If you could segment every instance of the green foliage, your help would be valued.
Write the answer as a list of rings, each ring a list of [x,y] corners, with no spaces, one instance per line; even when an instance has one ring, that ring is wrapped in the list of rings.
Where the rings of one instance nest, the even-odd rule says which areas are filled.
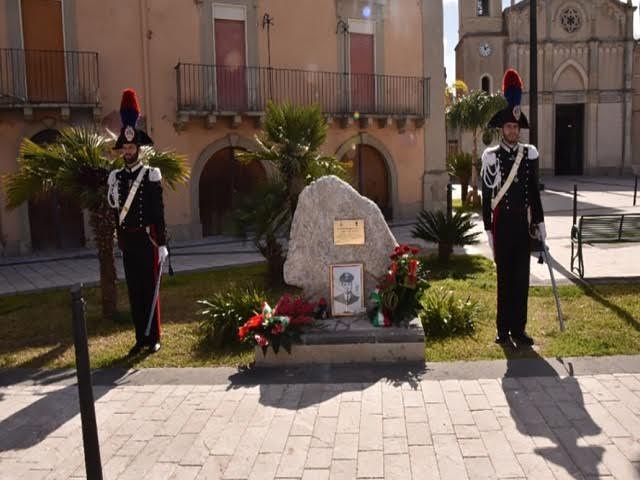
[[[455,101],[446,109],[446,120],[448,125],[452,128],[456,128],[473,133],[473,143],[472,158],[476,168],[472,169],[471,183],[473,191],[473,200],[474,204],[479,204],[479,198],[477,192],[477,182],[479,154],[478,149],[478,135],[483,132],[492,116],[507,105],[505,98],[499,94],[491,94],[481,91],[472,91],[467,94],[455,97]]]
[[[455,297],[452,291],[439,287],[425,292],[420,300],[421,311],[419,315],[425,332],[426,337],[438,338],[461,335],[469,335],[475,331],[475,318],[479,313],[478,303],[468,298],[464,300]]]
[[[227,291],[214,293],[211,298],[196,301],[202,307],[197,313],[201,318],[199,329],[202,335],[216,348],[240,343],[238,337],[238,329],[250,317],[255,314],[255,310],[268,298],[263,290],[250,286],[242,288],[231,287]]]
[[[467,94],[456,98],[450,107],[446,110],[446,119],[449,125],[453,128],[459,128],[466,131],[474,131],[484,129],[491,118],[494,114],[506,106],[506,101],[502,95],[498,94],[491,94],[481,91],[472,91]]]
[[[471,154],[463,152],[459,152],[450,155],[447,159],[447,170],[450,175],[457,178],[462,182],[468,183],[471,177],[472,171],[472,158]]]
[[[412,236],[428,242],[438,243],[439,247],[439,257],[441,261],[448,261],[448,256],[451,254],[453,246],[462,246],[466,245],[477,244],[479,232],[472,232],[474,225],[472,221],[472,214],[467,212],[456,211],[449,220],[445,213],[441,211],[434,212],[422,211],[418,217],[416,225],[412,231]]]
[[[319,151],[327,137],[328,127],[319,106],[304,107],[287,103],[280,105],[269,102],[266,112],[264,131],[257,139],[258,149],[254,152],[237,151],[236,156],[240,162],[247,164],[255,160],[270,162],[275,168],[266,184],[256,189],[254,195],[250,195],[243,199],[233,215],[237,233],[246,236],[250,234],[255,245],[268,261],[271,279],[282,283],[282,267],[284,263],[284,248],[280,238],[288,235],[299,196],[304,186],[325,175],[335,175],[344,179],[347,175],[344,165],[332,156],[325,156]]]

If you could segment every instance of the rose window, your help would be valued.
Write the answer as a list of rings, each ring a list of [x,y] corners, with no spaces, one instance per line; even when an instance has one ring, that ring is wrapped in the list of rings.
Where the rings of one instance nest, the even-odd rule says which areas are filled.
[[[573,33],[580,29],[582,22],[579,12],[574,8],[571,7],[564,10],[561,14],[560,18],[561,24],[565,30],[569,33]]]

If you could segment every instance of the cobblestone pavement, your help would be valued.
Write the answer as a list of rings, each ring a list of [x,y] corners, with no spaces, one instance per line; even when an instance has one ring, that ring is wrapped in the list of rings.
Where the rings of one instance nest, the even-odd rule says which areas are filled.
[[[541,479],[640,478],[640,373],[640,362],[636,356],[626,361],[632,368],[618,369],[615,362],[602,361],[592,370],[605,373],[585,374],[588,365],[573,377],[563,372],[550,360],[539,359],[533,368],[515,361],[456,365],[440,364],[417,373],[397,368],[390,374],[369,366],[362,370],[348,368],[346,377],[321,371],[293,374],[277,370],[256,379],[245,373],[220,374],[225,369],[171,370],[141,371],[95,387],[104,479],[352,479],[359,478],[412,479],[520,478]],[[64,479],[84,477],[82,441],[76,386],[71,382],[3,383],[8,371],[0,372],[0,479]],[[504,375],[496,376],[496,363],[505,369]],[[470,379],[481,370],[488,376]]]

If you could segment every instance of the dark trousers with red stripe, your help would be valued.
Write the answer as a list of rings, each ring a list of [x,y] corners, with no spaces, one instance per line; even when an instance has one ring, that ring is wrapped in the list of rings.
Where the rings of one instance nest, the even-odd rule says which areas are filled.
[[[119,241],[123,256],[123,261],[133,322],[135,327],[136,337],[136,343],[143,345],[152,345],[160,340],[160,304],[159,297],[156,305],[149,335],[145,336],[158,273],[158,255],[157,248],[151,241],[145,230],[140,232],[119,232]]]
[[[494,252],[497,271],[497,331],[499,335],[518,335],[524,333],[526,325],[530,267],[530,241],[527,216],[526,210],[508,210],[499,206],[494,212],[493,222]]]

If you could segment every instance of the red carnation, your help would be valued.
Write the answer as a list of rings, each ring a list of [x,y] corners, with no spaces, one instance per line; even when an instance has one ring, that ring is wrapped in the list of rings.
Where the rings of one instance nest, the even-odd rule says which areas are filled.
[[[239,327],[238,336],[240,340],[244,340],[245,337],[248,332],[248,328],[244,326],[240,326],[242,327]]]
[[[262,314],[256,314],[248,320],[245,324],[245,326],[251,329],[256,328],[262,324],[264,319]]]

